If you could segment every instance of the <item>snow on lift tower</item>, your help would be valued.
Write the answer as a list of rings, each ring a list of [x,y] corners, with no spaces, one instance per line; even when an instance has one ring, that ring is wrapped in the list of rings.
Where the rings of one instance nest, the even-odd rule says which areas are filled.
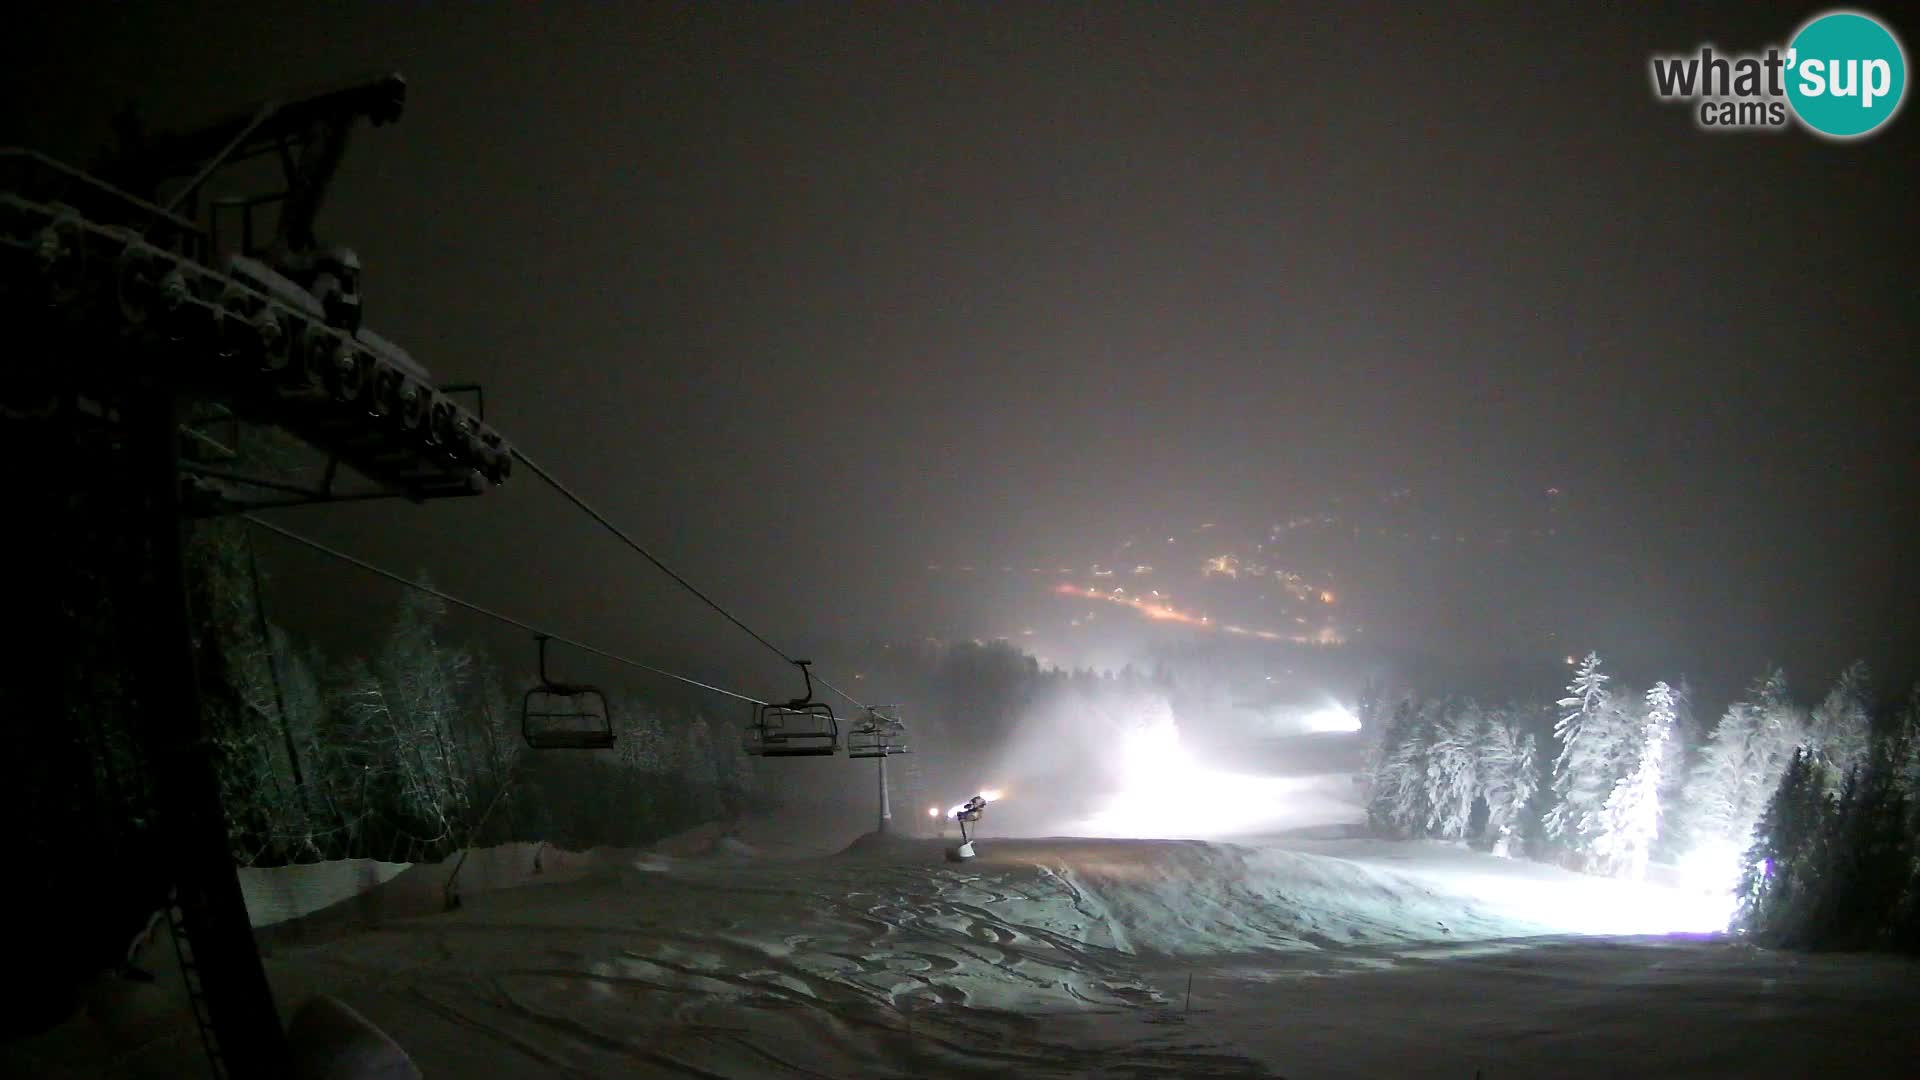
[[[782,704],[759,704],[743,745],[744,752],[752,756],[769,757],[829,756],[837,753],[839,738],[837,718],[828,704],[814,700],[808,660],[791,661],[802,671],[806,694]]]
[[[124,187],[197,217],[205,184],[219,170],[257,158],[271,158],[279,164],[283,190],[206,199],[210,230],[217,247],[233,253],[227,271],[301,308],[318,308],[326,323],[351,336],[360,333],[359,259],[350,247],[322,245],[314,227],[328,188],[344,156],[350,133],[362,118],[377,127],[397,121],[404,110],[407,84],[397,72],[296,99],[270,101],[187,133],[147,137],[129,116],[120,120],[122,153],[109,167],[109,177]],[[237,244],[224,237],[222,225],[238,216]],[[257,225],[260,211],[272,211],[271,233]],[[416,367],[409,358],[387,357],[401,367]]]
[[[889,756],[909,753],[904,724],[899,718],[900,705],[875,705],[866,707],[864,713],[847,735],[847,750],[849,759],[875,759],[878,794],[878,831],[883,834],[890,832],[892,827],[891,799],[888,782],[886,762]]]
[[[486,483],[502,483],[512,471],[512,451],[500,433],[448,395],[474,388],[435,387],[427,370],[402,348],[361,324],[359,259],[350,250],[319,241],[316,218],[355,127],[393,123],[403,112],[407,83],[395,73],[374,79],[304,97],[277,99],[182,134],[149,134],[123,114],[118,150],[94,172],[83,172],[24,148],[0,148],[0,233],[8,247],[23,238],[44,265],[47,298],[62,309],[97,308],[93,313],[115,317],[126,344],[157,348],[192,362],[169,365],[178,383],[255,421],[283,428],[383,486],[412,499],[478,494]],[[249,194],[212,195],[214,184]]]
[[[185,134],[145,137],[129,119],[122,123],[122,153],[108,174],[130,189],[198,218],[207,181],[222,170],[260,157],[278,162],[282,190],[205,198],[207,232],[219,254],[217,270],[334,332],[314,335],[287,358],[290,374],[345,399],[365,399],[368,409],[408,430],[420,430],[435,448],[479,456],[486,479],[500,484],[512,470],[511,455],[482,417],[464,415],[445,394],[472,387],[447,387],[434,393],[430,372],[402,347],[362,324],[360,257],[349,246],[324,244],[315,232],[316,218],[346,149],[349,134],[362,118],[377,127],[397,121],[404,110],[407,85],[397,72],[297,99],[272,101]]]
[[[536,636],[539,652],[539,684],[524,695],[522,707],[522,732],[527,745],[535,749],[611,749],[615,740],[605,697],[599,689],[589,685],[552,682],[547,675],[546,654],[548,635],[540,634]]]
[[[906,743],[906,731],[903,723],[898,717],[899,705],[876,705],[868,708],[848,733],[846,741],[848,758],[881,758],[911,752]]]

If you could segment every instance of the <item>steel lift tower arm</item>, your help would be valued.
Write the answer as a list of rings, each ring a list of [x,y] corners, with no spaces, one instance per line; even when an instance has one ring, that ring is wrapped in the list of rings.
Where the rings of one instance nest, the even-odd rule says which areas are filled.
[[[100,172],[117,186],[169,208],[192,207],[207,179],[225,167],[269,154],[278,155],[288,183],[287,204],[283,209],[281,240],[295,248],[312,247],[312,229],[324,191],[344,153],[348,132],[362,118],[377,126],[396,121],[405,109],[406,81],[396,73],[293,101],[272,101],[194,131],[148,137],[123,124],[121,153]],[[173,182],[185,180],[185,185],[167,192]]]

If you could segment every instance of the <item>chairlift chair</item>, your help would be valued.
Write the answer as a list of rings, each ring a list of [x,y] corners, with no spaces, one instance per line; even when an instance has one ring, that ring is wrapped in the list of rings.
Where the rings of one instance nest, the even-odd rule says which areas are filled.
[[[905,744],[906,732],[903,722],[884,710],[898,708],[894,706],[872,706],[847,735],[847,748],[849,759],[880,758],[911,752]]]
[[[525,693],[522,709],[522,733],[528,747],[536,749],[611,749],[615,741],[605,696],[597,687],[581,684],[556,683],[549,679],[545,663],[548,635],[535,635],[539,648],[539,684]]]
[[[830,706],[823,702],[813,700],[808,661],[793,661],[802,671],[807,693],[783,704],[758,704],[743,745],[744,752],[752,756],[771,757],[831,756],[837,752],[839,739],[838,720]]]

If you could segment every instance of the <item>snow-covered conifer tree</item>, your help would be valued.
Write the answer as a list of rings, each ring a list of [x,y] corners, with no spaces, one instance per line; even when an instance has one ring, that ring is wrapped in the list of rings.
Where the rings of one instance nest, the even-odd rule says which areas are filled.
[[[1478,746],[1486,720],[1484,712],[1474,703],[1450,703],[1439,711],[1435,734],[1426,761],[1426,781],[1429,812],[1427,826],[1431,834],[1451,839],[1462,839],[1467,834],[1474,804],[1480,793]]]
[[[1424,833],[1432,814],[1427,779],[1428,762],[1438,731],[1438,708],[1434,702],[1419,702],[1409,698],[1401,700],[1380,746],[1372,772],[1368,813],[1370,822],[1376,827],[1400,835]]]
[[[1675,722],[1675,694],[1666,682],[1658,682],[1647,692],[1645,718],[1637,739],[1637,758],[1630,772],[1618,781],[1602,809],[1593,848],[1600,861],[1616,875],[1637,879],[1643,877],[1651,848],[1659,832],[1661,813],[1660,797],[1665,750]]]
[[[1527,718],[1519,708],[1510,707],[1491,716],[1479,745],[1480,774],[1489,811],[1486,833],[1493,838],[1493,854],[1504,857],[1514,855],[1519,847],[1526,812],[1538,786],[1535,734],[1527,727]]]
[[[1847,772],[1865,761],[1870,733],[1868,672],[1864,662],[1857,661],[1845,668],[1836,683],[1809,718],[1806,745],[1820,767],[1824,787],[1828,794],[1836,794]]]
[[[1552,783],[1556,801],[1546,820],[1547,835],[1576,857],[1587,856],[1600,829],[1600,818],[1615,783],[1621,731],[1621,713],[1607,687],[1610,677],[1601,671],[1598,653],[1590,653],[1580,664],[1564,698],[1557,702],[1563,712],[1554,730],[1561,747],[1554,764]]]
[[[1664,821],[1656,847],[1656,854],[1676,859],[1683,853],[1686,841],[1685,830],[1679,826],[1684,822],[1690,763],[1696,759],[1708,736],[1694,711],[1694,693],[1685,678],[1670,686],[1673,695],[1674,717],[1670,736],[1666,741],[1661,767],[1662,784],[1659,795]]]
[[[1731,704],[1711,735],[1689,785],[1689,847],[1693,858],[1718,865],[1709,872],[1726,878],[1730,888],[1741,855],[1750,845],[1754,828],[1806,732],[1806,720],[1788,696],[1784,675],[1776,669],[1760,679],[1750,691],[1750,700]]]

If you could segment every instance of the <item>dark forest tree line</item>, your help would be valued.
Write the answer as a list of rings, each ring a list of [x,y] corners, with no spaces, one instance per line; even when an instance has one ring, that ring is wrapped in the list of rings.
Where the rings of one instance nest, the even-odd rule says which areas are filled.
[[[750,796],[751,770],[733,725],[718,726],[703,712],[662,708],[617,687],[604,687],[617,744],[609,753],[528,750],[520,731],[520,693],[536,679],[511,676],[488,654],[453,634],[445,602],[427,593],[408,591],[363,654],[332,660],[298,645],[265,616],[256,569],[241,526],[201,528],[194,555],[200,605],[202,679],[235,857],[242,866],[352,857],[408,861],[441,857],[458,847],[523,838],[576,846],[639,844],[740,810]]]
[[[1768,941],[1795,947],[1891,948],[1920,952],[1920,693],[1915,694],[1894,723],[1870,731],[1863,744],[1830,744],[1813,738],[1798,746],[1788,760],[1745,853],[1739,885],[1738,925]]]

